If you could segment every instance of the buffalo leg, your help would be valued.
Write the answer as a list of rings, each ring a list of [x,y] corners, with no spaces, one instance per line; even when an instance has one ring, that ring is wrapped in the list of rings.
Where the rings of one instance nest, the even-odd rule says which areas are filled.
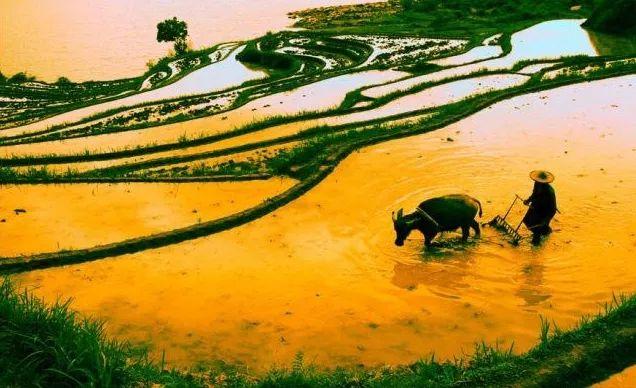
[[[473,219],[471,226],[474,229],[475,233],[475,237],[479,238],[480,236],[480,227],[478,222],[474,220]]]
[[[435,234],[431,235],[425,235],[425,245],[426,247],[430,247],[432,245],[432,241],[435,236]]]
[[[462,241],[465,242],[468,240],[470,227],[468,226],[463,226],[461,227],[462,233]]]

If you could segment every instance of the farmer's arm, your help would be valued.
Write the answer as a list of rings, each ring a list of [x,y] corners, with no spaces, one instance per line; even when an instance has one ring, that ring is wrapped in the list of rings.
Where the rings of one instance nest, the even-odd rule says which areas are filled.
[[[537,195],[538,195],[536,188],[535,188],[530,196],[523,202],[525,205],[529,205],[531,203],[535,200]]]

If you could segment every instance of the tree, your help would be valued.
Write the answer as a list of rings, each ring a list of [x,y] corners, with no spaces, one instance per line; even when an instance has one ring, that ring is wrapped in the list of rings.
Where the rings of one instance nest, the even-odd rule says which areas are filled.
[[[33,81],[35,80],[35,77],[27,75],[27,73],[25,72],[20,72],[15,74],[6,81],[10,83],[14,83],[18,84]]]
[[[72,84],[72,82],[66,77],[62,76],[58,78],[58,79],[55,83],[56,85],[61,86],[67,86]]]
[[[167,19],[157,24],[157,42],[174,42],[174,49],[177,54],[184,54],[187,50],[187,37],[188,35],[187,22],[179,20],[175,17],[171,19]]]

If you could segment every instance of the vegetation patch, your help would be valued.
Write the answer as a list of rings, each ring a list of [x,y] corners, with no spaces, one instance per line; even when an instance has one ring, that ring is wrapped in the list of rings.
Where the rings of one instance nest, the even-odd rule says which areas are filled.
[[[0,383],[4,386],[138,386],[201,387],[212,386],[235,387],[270,387],[274,386],[305,387],[390,387],[515,386],[519,387],[554,386],[566,381],[573,386],[585,386],[604,379],[636,362],[636,296],[615,296],[596,316],[585,316],[575,328],[565,331],[543,318],[538,344],[526,353],[515,354],[512,349],[478,343],[472,356],[451,361],[438,361],[432,356],[410,365],[369,369],[345,369],[323,370],[304,363],[300,353],[290,368],[274,369],[256,377],[244,369],[221,363],[213,368],[202,367],[187,371],[167,370],[164,364],[149,361],[146,351],[106,337],[101,322],[79,316],[69,308],[69,301],[61,301],[48,305],[28,292],[19,292],[11,281],[5,278],[0,285],[0,371]]]
[[[602,0],[588,19],[584,24],[584,26],[596,31],[619,34],[627,34],[632,35],[636,34],[636,1],[632,0]]]

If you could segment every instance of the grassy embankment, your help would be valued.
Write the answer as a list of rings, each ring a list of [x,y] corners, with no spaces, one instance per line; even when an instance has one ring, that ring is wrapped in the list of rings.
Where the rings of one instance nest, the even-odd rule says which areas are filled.
[[[583,386],[602,380],[636,362],[636,296],[620,296],[607,303],[598,315],[583,317],[579,325],[568,331],[561,330],[542,318],[538,344],[526,353],[514,354],[513,350],[477,344],[473,356],[452,361],[438,361],[430,356],[410,365],[394,367],[323,370],[304,364],[300,354],[290,368],[272,370],[261,376],[249,375],[244,369],[225,365],[212,369],[201,369],[188,371],[166,370],[162,363],[151,362],[145,351],[108,338],[101,322],[81,317],[69,308],[69,302],[59,301],[49,306],[29,293],[17,291],[10,281],[5,279],[0,286],[0,386],[101,386],[105,387],[134,386],[203,387],[212,385],[234,387],[391,387],[420,386],[424,387],[479,386]]]
[[[292,13],[293,17],[300,18],[295,26],[312,29],[318,29],[331,33],[399,35],[469,38],[480,41],[489,36],[499,33],[508,34],[546,20],[564,18],[584,18],[590,15],[594,2],[590,0],[573,1],[567,0],[486,0],[477,2],[469,0],[390,0],[385,3],[375,3],[347,6],[318,8]],[[579,10],[570,9],[575,4],[582,5]]]
[[[602,0],[594,10],[590,17],[584,24],[585,27],[596,31],[615,34],[636,35],[636,1],[632,0]]]

